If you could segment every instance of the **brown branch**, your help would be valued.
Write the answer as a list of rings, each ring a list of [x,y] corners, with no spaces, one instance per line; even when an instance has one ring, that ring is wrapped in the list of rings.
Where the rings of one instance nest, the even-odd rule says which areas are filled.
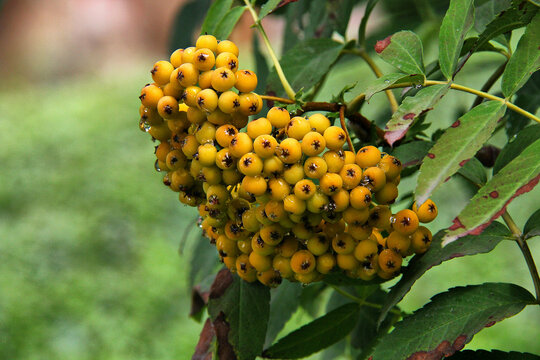
[[[346,106],[342,105],[339,110],[340,119],[340,123],[343,130],[345,131],[347,143],[348,143],[350,151],[354,153],[356,153],[347,128],[345,121],[345,112]]]

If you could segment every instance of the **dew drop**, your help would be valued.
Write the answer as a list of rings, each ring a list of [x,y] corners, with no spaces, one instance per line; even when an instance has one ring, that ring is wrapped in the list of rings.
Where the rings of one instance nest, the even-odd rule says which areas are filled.
[[[389,218],[390,224],[394,224],[396,221],[396,217],[393,215]]]
[[[159,172],[163,171],[162,170],[159,166],[159,165],[157,158],[154,164],[155,170]]]
[[[389,81],[388,79],[384,81],[387,85],[388,84],[390,83],[390,79]]]

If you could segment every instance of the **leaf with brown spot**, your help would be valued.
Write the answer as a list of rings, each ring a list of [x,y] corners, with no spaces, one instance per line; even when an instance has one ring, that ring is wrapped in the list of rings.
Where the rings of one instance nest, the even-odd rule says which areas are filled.
[[[249,283],[230,273],[227,269],[223,269],[217,276],[211,289],[208,309],[210,316],[214,321],[219,342],[219,333],[216,321],[220,321],[220,326],[224,327],[224,323],[228,325],[227,338],[239,360],[253,359],[262,353],[269,314],[270,293],[269,288],[259,283]]]
[[[375,48],[376,52],[380,55],[383,60],[399,69],[402,72],[406,74],[424,74],[423,53],[422,43],[419,37],[414,32],[408,31],[400,31],[377,43]]]
[[[415,193],[417,203],[421,204],[428,199],[437,188],[449,177],[456,173],[460,168],[460,163],[464,160],[472,158],[475,154],[490,137],[497,124],[497,121],[504,115],[506,107],[503,103],[496,101],[488,101],[477,106],[463,116],[459,118],[458,126],[448,128],[435,144],[429,153],[434,155],[431,157],[426,157],[423,161],[418,178]]]
[[[215,334],[214,327],[212,321],[208,318],[206,321],[200,334],[199,340],[196,346],[195,351],[192,357],[192,360],[212,360],[212,343],[215,338]]]
[[[381,314],[378,320],[379,325],[385,319],[388,313],[410,290],[415,282],[426,272],[433,267],[439,265],[443,262],[460,257],[491,252],[503,239],[512,240],[509,229],[503,224],[498,222],[494,222],[479,236],[470,235],[459,240],[443,248],[441,245],[445,233],[443,229],[433,236],[433,240],[429,249],[426,253],[414,256],[409,263],[401,278],[391,289],[382,305]]]
[[[537,185],[540,180],[540,138],[530,145],[520,154],[495,175],[492,178],[486,185],[482,187],[455,219],[455,224],[450,229],[443,242],[443,246],[452,242],[459,238],[468,234],[478,234],[505,211],[507,205],[516,197],[531,190]]]
[[[456,287],[434,296],[428,304],[396,324],[394,329],[390,334],[383,336],[372,354],[373,360],[420,359],[439,359],[445,356],[449,356],[462,349],[465,344],[469,342],[476,333],[483,329],[485,325],[493,321],[497,322],[519,313],[526,305],[534,303],[535,299],[527,290],[514,284],[498,283],[485,283],[480,285],[472,285],[464,287]]]
[[[404,100],[385,127],[385,140],[391,145],[398,140],[404,137],[416,118],[427,111],[431,110],[442,97],[448,92],[450,85],[448,84],[439,84],[421,89],[416,95],[408,97]]]
[[[497,350],[493,350],[489,351],[485,350],[464,350],[452,356],[452,360],[477,360],[481,359],[498,360],[540,360],[540,356],[529,353],[524,353],[512,351],[510,352],[505,352]]]

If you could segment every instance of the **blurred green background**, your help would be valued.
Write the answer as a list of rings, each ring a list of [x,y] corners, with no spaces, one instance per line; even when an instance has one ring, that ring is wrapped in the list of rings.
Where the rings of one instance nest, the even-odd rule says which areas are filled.
[[[161,184],[161,176],[154,171],[153,143],[138,128],[139,89],[150,80],[149,71],[154,61],[167,57],[169,29],[176,10],[184,1],[22,1],[0,1],[1,34],[0,141],[3,150],[0,157],[0,359],[186,359],[191,357],[202,325],[188,318],[190,298],[186,277],[187,255],[177,256],[182,236],[195,217],[195,211],[180,204],[176,195]],[[518,246],[506,241],[489,254],[453,260],[431,270],[417,283],[402,304],[407,312],[423,305],[436,293],[454,286],[492,281],[514,282],[532,291],[532,285]],[[467,347],[540,352],[540,309],[528,307],[520,314],[478,334]],[[448,226],[472,191],[457,177],[446,184],[434,195],[442,215],[431,227],[433,231]],[[339,65],[321,91],[321,97],[336,93],[353,77],[361,81],[355,90],[374,77],[362,63],[346,61]],[[429,116],[444,126],[451,123],[459,110],[463,110],[474,101],[470,95],[452,94]],[[457,81],[479,88],[487,73],[500,64],[500,57],[470,63]],[[537,207],[539,188],[515,200],[508,209],[520,227]],[[250,64],[250,20],[244,17],[232,38],[240,44],[242,64]],[[377,95],[369,105],[369,115],[375,117],[387,111],[384,95]],[[271,37],[277,40],[282,23],[269,17],[266,25]],[[311,319],[306,313],[298,312],[288,324],[288,330]],[[418,31],[425,40],[433,40],[435,30],[424,27]],[[386,13],[375,12],[373,26],[385,25]],[[537,238],[529,242],[534,255],[540,262],[540,246]],[[415,179],[406,179],[399,191],[405,193],[414,187]],[[504,143],[504,131],[492,140],[497,145]],[[426,46],[427,59],[435,59],[433,47]],[[358,20],[363,11],[360,7],[355,15]]]

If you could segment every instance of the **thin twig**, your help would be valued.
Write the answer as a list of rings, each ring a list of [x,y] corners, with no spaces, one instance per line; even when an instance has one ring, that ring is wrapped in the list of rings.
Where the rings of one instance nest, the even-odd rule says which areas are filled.
[[[487,93],[495,83],[502,75],[506,67],[507,61],[504,62],[504,63],[500,65],[497,69],[490,77],[480,90]],[[478,96],[471,107],[472,109],[482,103],[483,99],[482,97]]]
[[[343,290],[337,286],[330,284],[329,285],[330,287],[343,296],[357,303],[361,306],[365,306],[374,308],[378,309],[382,309],[382,305],[380,304],[372,303],[360,298],[353,295]],[[403,316],[403,314],[400,310],[392,308],[390,312],[398,315]]]
[[[340,118],[340,123],[343,130],[345,131],[346,137],[347,142],[349,146],[349,150],[353,152],[354,153],[356,153],[347,128],[345,121],[345,111],[346,107],[347,106],[343,105],[340,108],[339,112]]]
[[[502,216],[502,217],[514,236],[517,243],[525,259],[528,268],[532,278],[535,289],[537,303],[540,304],[540,277],[533,258],[527,243],[523,238],[523,234],[517,226],[507,211],[506,209]]]

